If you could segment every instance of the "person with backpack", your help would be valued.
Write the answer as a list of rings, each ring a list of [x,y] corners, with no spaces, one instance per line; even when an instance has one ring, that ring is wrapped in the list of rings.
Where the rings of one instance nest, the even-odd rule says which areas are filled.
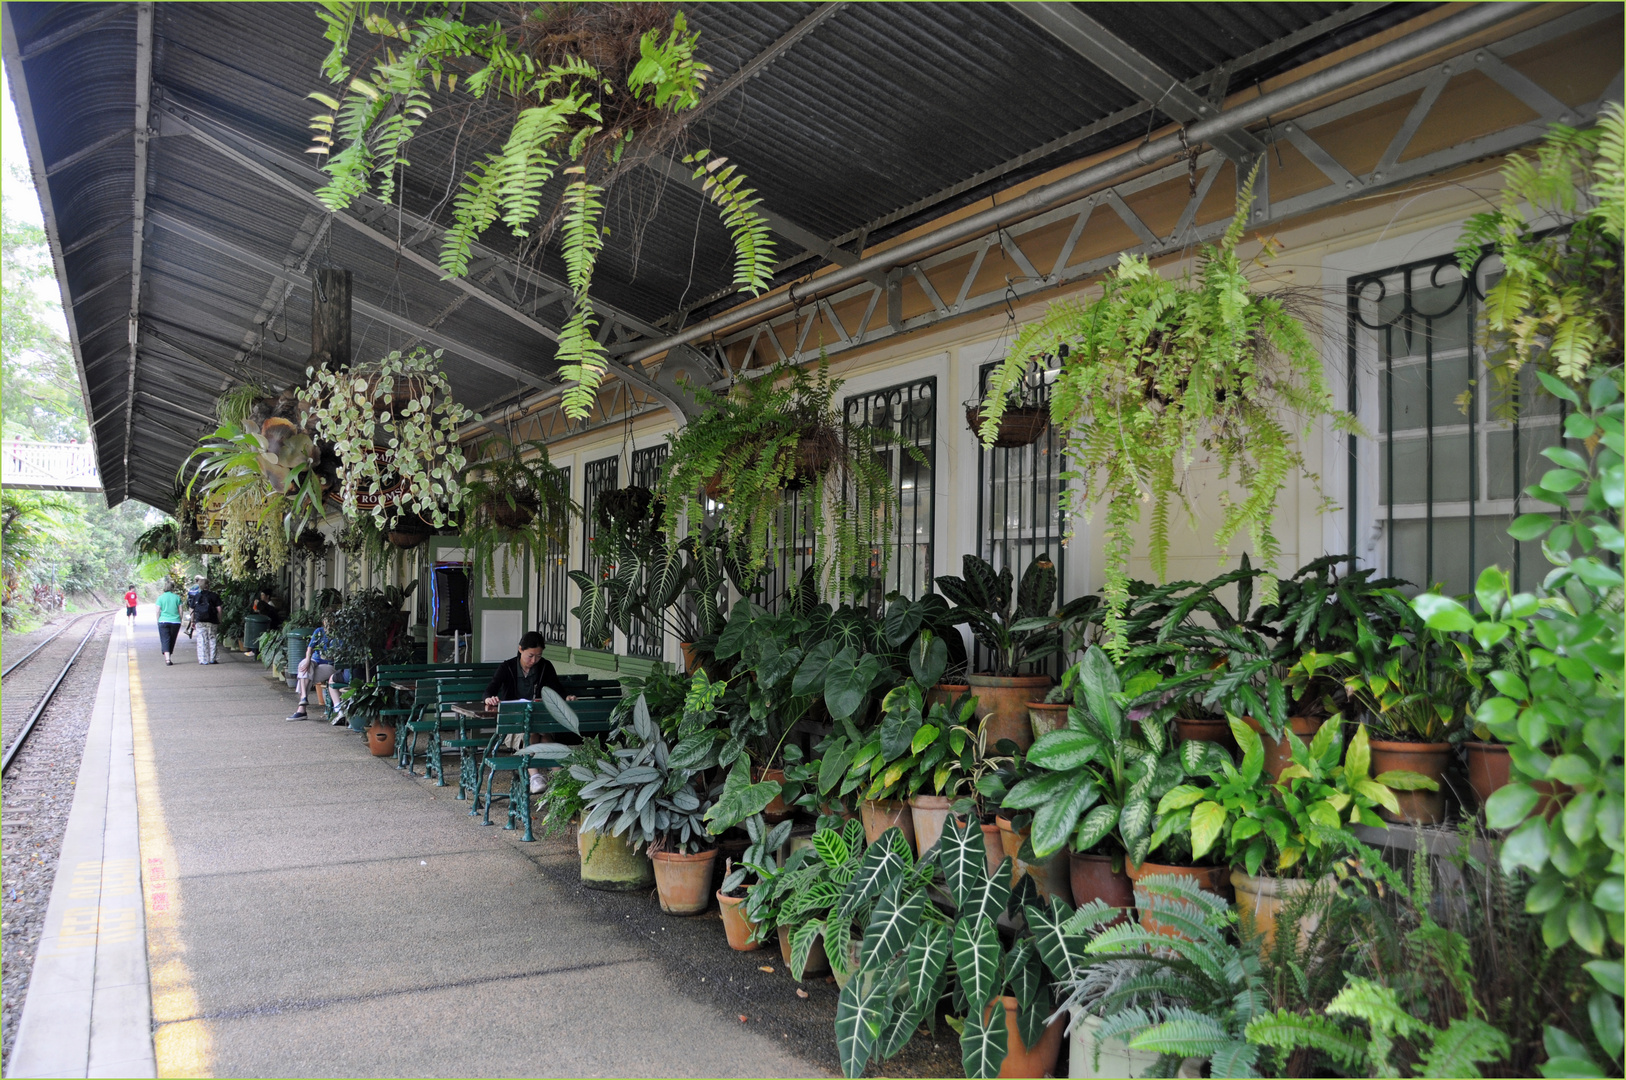
[[[210,588],[209,582],[205,579],[191,598],[191,611],[196,631],[198,663],[204,665],[219,663],[217,658],[221,605],[221,597]]]

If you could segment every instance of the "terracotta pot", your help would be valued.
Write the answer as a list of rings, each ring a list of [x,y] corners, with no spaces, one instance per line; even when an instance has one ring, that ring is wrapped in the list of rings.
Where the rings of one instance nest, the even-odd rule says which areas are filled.
[[[983,834],[989,874],[991,875],[997,871],[1005,856],[1002,841],[1002,832],[997,824],[981,824],[980,828]]]
[[[929,712],[932,705],[941,703],[946,707],[951,707],[955,701],[970,693],[971,689],[968,684],[944,683],[939,683],[926,691],[924,698],[925,706]]]
[[[1048,675],[1001,677],[982,675],[971,675],[968,682],[977,698],[975,715],[986,731],[986,744],[991,752],[1000,739],[1009,739],[1024,752],[1031,747],[1033,740],[1032,725],[1028,717],[1028,702],[1042,696],[1052,683]]]
[[[1072,852],[1069,856],[1071,885],[1075,904],[1080,907],[1094,900],[1100,900],[1109,906],[1132,912],[1135,906],[1133,885],[1125,870],[1113,871],[1111,855]]]
[[[1280,738],[1273,738],[1267,734],[1261,724],[1252,717],[1243,717],[1244,722],[1261,736],[1264,750],[1263,771],[1274,779],[1291,760],[1291,745],[1285,732]],[[1290,717],[1288,722],[1290,731],[1307,744],[1324,722],[1321,718]]]
[[[651,859],[643,852],[633,850],[624,838],[592,830],[578,830],[577,837],[581,882],[586,887],[602,891],[636,891],[648,888],[653,883],[654,877]]]
[[[1466,741],[1463,746],[1465,752],[1467,779],[1481,806],[1496,791],[1511,782],[1511,760],[1508,745],[1476,741]]]
[[[1072,904],[1072,892],[1068,854],[1065,848],[1039,863],[1024,861],[1020,856],[1021,849],[1028,836],[1028,831],[1016,832],[1010,819],[996,816],[996,826],[1000,832],[1000,841],[1003,854],[1013,860],[1012,888],[1025,876],[1032,875],[1037,889],[1041,896],[1047,898],[1054,897]]]
[[[676,915],[692,915],[702,913],[709,905],[713,868],[718,853],[715,849],[692,854],[659,851],[651,853],[659,901],[663,912]]]
[[[764,807],[762,812],[766,821],[773,825],[790,816],[791,812],[780,793]],[[783,785],[784,777],[783,769],[773,768],[761,770],[760,774],[756,775],[753,782],[759,783],[766,781],[777,782]]]
[[[829,974],[831,969],[823,945],[822,935],[812,946],[803,972],[804,978]],[[782,925],[777,928],[778,938],[782,960],[789,970],[792,963],[791,934],[788,927]]]
[[[1069,705],[1065,703],[1055,704],[1040,702],[1028,702],[1027,707],[1034,740],[1036,741],[1044,735],[1062,729],[1067,725]]]
[[[864,800],[861,805],[861,814],[867,844],[874,844],[886,830],[895,826],[901,829],[906,839],[913,845],[915,841],[914,826],[909,804],[901,800]]]
[[[755,951],[761,948],[761,942],[752,939],[758,925],[744,915],[743,906],[746,897],[730,897],[719,891],[716,895],[723,924],[729,946],[736,951]]]
[[[699,660],[695,644],[691,642],[679,642],[680,650],[683,660],[685,673],[692,674],[696,673],[700,668]]]
[[[1175,719],[1176,732],[1181,741],[1203,741],[1216,743],[1234,755],[1238,749],[1227,720],[1221,718]]]
[[[1229,880],[1230,868],[1225,866],[1195,866],[1153,863],[1149,861],[1136,866],[1126,861],[1125,872],[1132,883],[1137,883],[1147,876],[1164,875],[1188,878],[1196,882],[1200,888],[1230,902],[1235,898]],[[1185,937],[1182,933],[1159,922],[1142,912],[1141,924],[1146,930],[1176,937]]]
[[[1007,1030],[1007,1055],[997,1076],[1004,1078],[1042,1078],[1050,1075],[1055,1065],[1066,1024],[1065,1017],[1059,1017],[1050,1023],[1036,1047],[1028,1048],[1022,1040],[1017,1015],[1017,999],[1013,996],[1003,996],[985,1007],[984,1024],[991,1022],[992,1010],[1003,1003]]]
[[[375,719],[366,730],[367,741],[371,754],[378,757],[386,757],[394,754],[396,745],[396,731],[394,725]]]
[[[1453,754],[1449,743],[1431,743],[1373,740],[1369,743],[1371,750],[1370,773],[1373,777],[1392,770],[1405,770],[1421,774],[1437,783],[1437,790],[1398,790],[1394,793],[1400,808],[1398,816],[1381,807],[1377,810],[1381,817],[1392,822],[1414,824],[1437,824],[1446,820],[1445,773]]]
[[[1278,918],[1284,906],[1294,898],[1304,895],[1318,884],[1316,880],[1301,878],[1280,878],[1250,875],[1238,869],[1231,872],[1230,880],[1236,891],[1236,908],[1243,919],[1250,919],[1259,937],[1262,951],[1268,951],[1274,943]],[[1299,922],[1300,947],[1305,946],[1319,923],[1319,915],[1310,915]],[[1320,881],[1336,888],[1332,875],[1326,875]]]
[[[1532,780],[1527,783],[1541,795],[1535,810],[1550,823],[1553,819],[1574,795],[1575,790],[1572,786],[1555,781],[1541,780]]]
[[[940,841],[951,806],[951,801],[947,796],[925,795],[915,795],[908,800],[916,846],[917,854],[923,856]]]

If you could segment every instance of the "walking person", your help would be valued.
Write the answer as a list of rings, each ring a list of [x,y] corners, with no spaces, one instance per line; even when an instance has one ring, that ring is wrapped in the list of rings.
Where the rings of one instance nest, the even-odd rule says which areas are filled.
[[[127,618],[133,622],[136,614],[139,597],[135,587],[132,583],[128,587],[124,597],[127,610]]]
[[[203,580],[191,598],[191,609],[196,633],[198,661],[200,665],[218,664],[217,657],[221,608],[222,601],[218,594],[211,590],[208,580]]]
[[[158,617],[158,629],[163,655],[166,665],[173,666],[172,654],[181,626],[182,597],[177,586],[172,580],[165,582],[164,590],[157,599]]]
[[[553,664],[543,656],[545,640],[540,633],[533,631],[523,635],[519,642],[517,655],[506,660],[500,665],[488,684],[485,702],[488,709],[497,709],[504,700],[537,700],[543,687],[551,688],[568,700],[575,700],[575,695],[567,694]],[[532,793],[540,793],[543,789],[543,772],[538,769],[531,769],[529,785]],[[542,741],[554,741],[543,736]]]

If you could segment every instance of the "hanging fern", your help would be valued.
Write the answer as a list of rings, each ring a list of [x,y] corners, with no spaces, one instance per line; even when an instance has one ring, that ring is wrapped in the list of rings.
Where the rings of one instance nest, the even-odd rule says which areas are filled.
[[[460,141],[472,116],[471,141],[499,146],[464,165],[439,261],[451,278],[467,275],[474,244],[500,221],[513,236],[546,242],[557,227],[572,295],[572,310],[559,335],[560,374],[572,382],[563,399],[568,417],[588,417],[608,366],[606,349],[596,339],[590,288],[606,231],[601,226],[605,193],[628,153],[661,154],[683,134],[681,115],[698,106],[710,67],[695,56],[699,33],[689,28],[685,16],[659,5],[546,5],[519,9],[498,21],[475,24],[450,15],[422,15],[418,5],[323,0],[319,17],[331,47],[321,70],[341,91],[309,95],[327,110],[312,118],[314,152],[327,156],[328,181],[317,194],[329,208],[339,211],[374,189],[383,200],[393,199],[412,139],[438,111],[457,114]],[[734,241],[734,284],[755,295],[768,288],[775,253],[768,226],[756,209],[758,201],[736,166],[703,150],[687,157]],[[551,181],[561,174],[572,177],[555,207],[544,200]]]
[[[1121,653],[1125,646],[1123,611],[1128,598],[1130,556],[1143,501],[1150,509],[1149,557],[1155,574],[1166,577],[1171,511],[1176,505],[1191,516],[1184,485],[1186,473],[1199,453],[1211,458],[1240,495],[1221,491],[1222,519],[1213,541],[1222,551],[1238,534],[1246,534],[1259,565],[1274,569],[1282,551],[1273,523],[1279,493],[1295,470],[1315,482],[1296,444],[1298,432],[1325,417],[1339,430],[1354,430],[1353,418],[1334,410],[1316,346],[1287,299],[1255,292],[1235,250],[1243,238],[1254,178],[1250,177],[1240,196],[1237,213],[1218,245],[1203,249],[1195,275],[1167,281],[1143,257],[1125,256],[1103,283],[1103,295],[1093,302],[1064,301],[1053,305],[1040,320],[1023,328],[989,382],[980,435],[990,445],[998,432],[1001,415],[1035,365],[1060,364],[1051,391],[1051,420],[1063,436],[1068,464],[1063,509],[1069,519],[1105,501],[1104,546],[1107,648]],[[1272,603],[1275,577],[1266,574],[1262,602]]]

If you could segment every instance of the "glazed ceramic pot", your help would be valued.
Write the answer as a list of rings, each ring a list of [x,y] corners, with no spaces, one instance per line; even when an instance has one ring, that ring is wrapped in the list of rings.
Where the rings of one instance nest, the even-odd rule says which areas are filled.
[[[1110,1039],[1100,1047],[1097,1065],[1097,1036],[1103,1020],[1099,1017],[1074,1013],[1069,1045],[1069,1076],[1075,1078],[1138,1078],[1153,1075],[1160,1058],[1158,1054],[1147,1051],[1130,1050],[1122,1038]],[[1176,1077],[1201,1077],[1206,1058],[1185,1058],[1177,1072]]]
[[[991,751],[1001,739],[1008,739],[1024,752],[1032,746],[1033,734],[1027,706],[1029,701],[1041,700],[1051,684],[1050,676],[1043,675],[1003,677],[984,675],[970,675],[968,681],[977,699],[975,715],[986,732],[986,745]]]
[[[1382,807],[1378,808],[1379,816],[1392,822],[1412,824],[1439,824],[1446,820],[1447,810],[1445,774],[1452,758],[1452,748],[1449,743],[1434,743],[1370,740],[1370,775],[1377,776],[1390,771],[1401,770],[1417,773],[1435,782],[1436,790],[1394,790],[1401,813],[1395,814]]]

